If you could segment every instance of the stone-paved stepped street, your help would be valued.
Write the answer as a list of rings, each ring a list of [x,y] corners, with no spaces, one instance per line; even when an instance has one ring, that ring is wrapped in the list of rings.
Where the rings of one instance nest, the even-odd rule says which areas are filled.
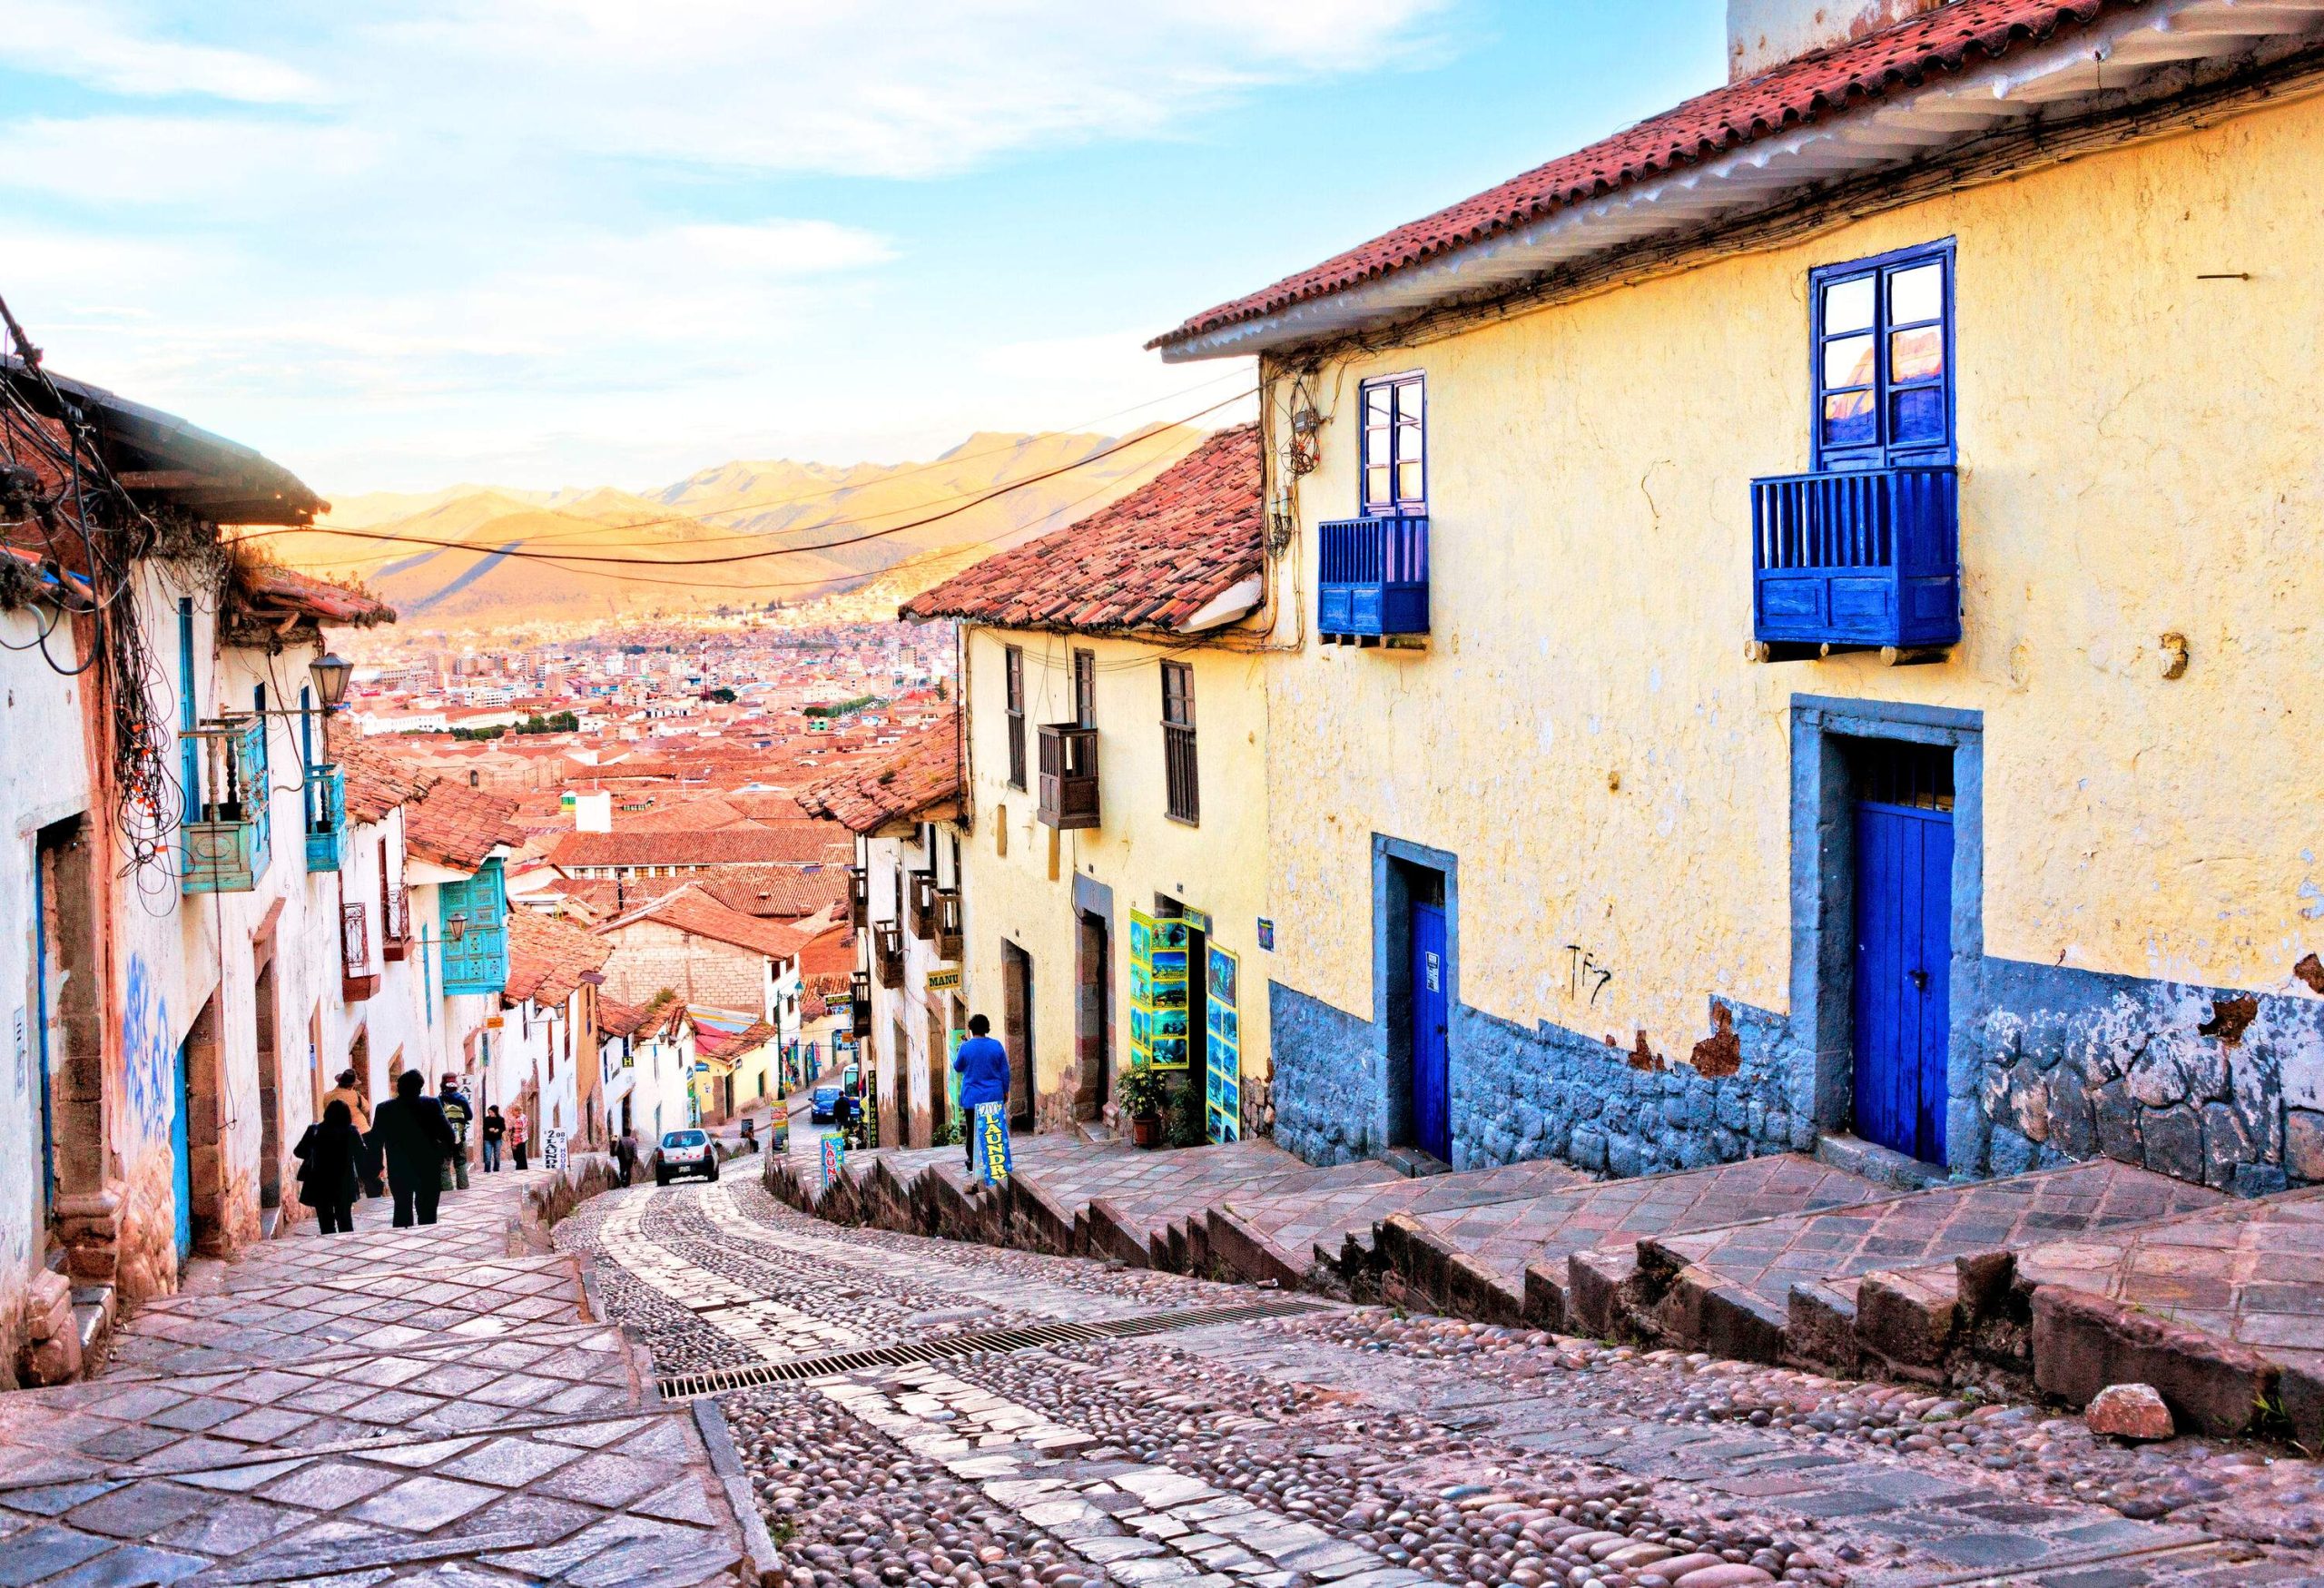
[[[353,1235],[318,1238],[308,1224],[231,1265],[197,1264],[185,1292],[147,1307],[121,1331],[108,1372],[89,1383],[0,1396],[0,1584],[79,1588],[295,1583],[356,1588],[404,1581],[461,1588],[556,1583],[579,1588],[743,1583],[750,1539],[770,1551],[754,1515],[734,1509],[734,1483],[713,1463],[724,1429],[657,1399],[647,1366],[619,1328],[590,1315],[580,1266],[568,1255],[511,1255],[520,1188],[542,1175],[478,1177],[477,1189],[446,1196],[442,1222],[428,1230],[388,1230],[386,1201],[364,1203]]]
[[[791,1588],[1305,1588],[1516,1583],[1519,1588],[1735,1588],[1777,1580],[1863,1588],[2217,1588],[2322,1583],[2312,1544],[2324,1534],[2324,1486],[2313,1464],[2182,1439],[2154,1458],[2094,1440],[2076,1419],[1801,1373],[1317,1300],[1301,1316],[871,1365],[717,1395],[770,1524]],[[888,1346],[1039,1317],[1092,1320],[1249,1300],[1251,1290],[1148,1269],[816,1222],[735,1176],[719,1185],[608,1193],[559,1228],[559,1245],[594,1254],[611,1305],[654,1319],[688,1309],[743,1363],[822,1357],[836,1328]],[[741,1299],[751,1289],[785,1309],[754,1316]]]

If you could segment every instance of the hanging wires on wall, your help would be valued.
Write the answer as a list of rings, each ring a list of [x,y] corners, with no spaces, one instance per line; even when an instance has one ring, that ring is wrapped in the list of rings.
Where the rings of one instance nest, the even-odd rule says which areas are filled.
[[[2,298],[0,324],[15,358],[0,377],[0,538],[12,548],[38,552],[39,578],[26,581],[19,557],[0,557],[19,571],[14,585],[0,582],[0,606],[50,606],[60,613],[41,627],[34,644],[49,667],[64,676],[89,676],[92,710],[105,712],[114,822],[123,842],[125,872],[143,879],[163,859],[183,814],[186,794],[178,776],[175,728],[163,718],[169,686],[139,616],[137,582],[140,559],[160,558],[183,566],[196,584],[222,602],[228,559],[212,528],[178,510],[151,511],[134,499],[107,460],[90,415],[45,371],[41,353]],[[60,660],[48,643],[69,618],[83,646],[79,658]]]

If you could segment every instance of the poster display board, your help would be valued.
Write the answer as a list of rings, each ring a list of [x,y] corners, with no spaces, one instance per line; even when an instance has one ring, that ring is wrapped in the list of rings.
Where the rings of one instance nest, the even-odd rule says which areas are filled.
[[[1207,946],[1206,973],[1206,1113],[1208,1138],[1215,1142],[1237,1140],[1239,1134],[1239,959],[1233,953],[1215,946]]]
[[[1180,919],[1158,919],[1132,909],[1130,915],[1131,997],[1130,1049],[1133,1067],[1183,1071],[1190,1066],[1188,924]]]

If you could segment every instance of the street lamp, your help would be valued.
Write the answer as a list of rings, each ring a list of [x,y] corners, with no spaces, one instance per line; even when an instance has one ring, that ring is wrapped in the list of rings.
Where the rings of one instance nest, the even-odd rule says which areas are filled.
[[[338,710],[344,703],[354,665],[333,653],[326,653],[310,664],[310,672],[315,692],[323,710],[327,712]]]

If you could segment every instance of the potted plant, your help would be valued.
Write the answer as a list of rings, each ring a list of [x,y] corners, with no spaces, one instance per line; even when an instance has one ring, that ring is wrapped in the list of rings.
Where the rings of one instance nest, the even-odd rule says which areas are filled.
[[[1162,1077],[1151,1069],[1136,1068],[1121,1078],[1118,1089],[1118,1106],[1131,1119],[1133,1144],[1140,1148],[1152,1148],[1159,1144],[1162,1131],[1162,1113],[1169,1091]]]

